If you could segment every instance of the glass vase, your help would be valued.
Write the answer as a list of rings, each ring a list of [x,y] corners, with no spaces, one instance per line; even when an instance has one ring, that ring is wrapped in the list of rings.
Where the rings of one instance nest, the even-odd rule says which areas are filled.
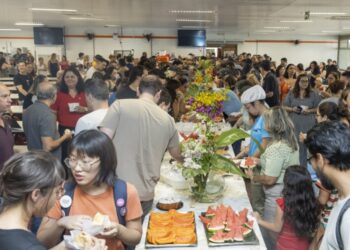
[[[198,175],[194,177],[193,178],[190,183],[190,188],[192,195],[193,199],[197,202],[202,203],[214,203],[220,199],[223,195],[225,185],[225,181],[222,175],[211,173],[204,175]]]

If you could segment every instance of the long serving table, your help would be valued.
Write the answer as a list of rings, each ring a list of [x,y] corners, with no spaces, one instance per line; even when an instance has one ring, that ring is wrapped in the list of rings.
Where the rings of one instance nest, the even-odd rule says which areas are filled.
[[[184,206],[179,211],[195,211],[196,222],[197,240],[198,242],[196,247],[168,247],[164,249],[194,249],[198,250],[215,249],[223,250],[228,249],[238,249],[247,250],[266,249],[265,243],[264,243],[261,232],[257,223],[254,218],[254,224],[253,228],[259,241],[259,245],[222,246],[218,247],[209,247],[207,241],[205,231],[202,223],[199,218],[199,215],[207,210],[208,206],[219,204],[230,205],[234,210],[239,211],[246,208],[252,213],[252,208],[248,198],[243,178],[236,175],[224,175],[225,184],[225,188],[223,193],[223,197],[214,204],[196,203],[191,197],[189,189],[178,190],[167,184],[161,179],[158,183],[155,189],[155,194],[153,208],[156,211],[155,205],[160,198],[171,197],[182,200]],[[143,225],[143,232],[141,242],[135,249],[139,250],[145,249],[146,238],[149,215],[146,215]],[[161,177],[169,168],[169,162],[170,156],[166,153],[161,168]],[[182,129],[190,124],[181,124]],[[232,147],[229,152],[233,155]],[[191,128],[185,128],[186,130]]]

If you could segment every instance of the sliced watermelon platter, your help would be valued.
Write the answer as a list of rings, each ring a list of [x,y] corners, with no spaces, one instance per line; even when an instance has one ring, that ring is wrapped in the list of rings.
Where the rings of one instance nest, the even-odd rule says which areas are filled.
[[[245,208],[241,211],[237,212],[232,209],[233,208],[222,204],[216,207],[208,207],[207,211],[200,216],[200,218],[205,228],[209,246],[214,246],[241,245],[255,245],[260,244],[253,230],[253,226],[254,222],[247,219],[248,209]]]

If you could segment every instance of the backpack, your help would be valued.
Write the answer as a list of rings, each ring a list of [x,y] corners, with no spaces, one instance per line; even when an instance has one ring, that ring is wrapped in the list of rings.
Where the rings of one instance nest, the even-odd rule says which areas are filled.
[[[120,179],[117,179],[114,184],[113,192],[114,196],[114,202],[119,223],[120,224],[126,227],[126,223],[125,216],[127,212],[126,208],[127,202],[127,187],[126,182]],[[64,185],[65,194],[64,195],[60,200],[61,209],[63,217],[64,216],[68,216],[70,211],[71,206],[73,202],[74,195],[74,191],[76,186],[76,184],[72,182],[66,182]]]
[[[342,208],[338,216],[337,222],[336,225],[336,237],[339,249],[342,250],[344,250],[344,247],[341,232],[341,225],[343,216],[350,206],[350,199],[348,199]]]

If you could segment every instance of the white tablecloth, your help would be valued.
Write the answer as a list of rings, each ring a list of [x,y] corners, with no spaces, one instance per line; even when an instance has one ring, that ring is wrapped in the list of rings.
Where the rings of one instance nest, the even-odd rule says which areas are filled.
[[[161,181],[159,181],[156,187],[153,207],[155,207],[156,202],[161,198],[168,197],[172,197],[181,199],[185,206],[178,211],[194,211],[196,215],[196,226],[198,242],[197,247],[170,247],[165,249],[194,249],[198,250],[215,249],[221,250],[230,249],[240,249],[244,250],[253,249],[255,250],[260,249],[266,249],[258,224],[255,221],[253,228],[259,240],[259,245],[236,246],[218,247],[210,247],[208,246],[204,228],[199,218],[200,212],[205,212],[209,206],[214,204],[196,203],[191,197],[190,188],[182,190],[175,189],[171,186]],[[223,197],[215,203],[220,204],[230,205],[236,212],[246,208],[252,213],[252,208],[250,203],[248,197],[243,179],[236,175],[229,175],[224,177],[225,181],[225,187]],[[141,242],[136,248],[138,250],[145,249],[145,245],[149,215],[145,219],[143,225],[143,232]],[[179,132],[184,132],[185,134],[194,130],[195,123],[176,123]],[[161,177],[169,168],[169,162],[170,156],[166,153],[161,169]],[[230,129],[230,124],[222,123],[218,125],[218,130],[223,131]],[[231,146],[230,149],[230,153],[233,157],[233,151]],[[171,180],[171,178],[162,178],[166,180]]]
[[[203,225],[198,217],[202,211],[204,213],[210,204],[207,204],[194,202],[190,195],[189,190],[177,190],[170,186],[160,181],[156,186],[154,204],[161,198],[166,197],[172,197],[181,199],[184,203],[184,207],[178,211],[195,211],[196,217],[196,225],[198,241],[197,247],[185,248],[186,249],[196,249],[200,250],[211,249],[252,249],[267,249],[262,238],[261,232],[256,221],[254,224],[254,230],[259,240],[260,245],[242,246],[214,247],[208,247],[207,241]],[[247,207],[250,212],[252,209],[246,191],[244,182],[242,178],[235,175],[225,176],[225,188],[223,196],[217,203],[218,204],[222,203],[226,205],[230,205],[234,210],[239,211]],[[143,235],[140,244],[135,248],[138,250],[145,249],[145,242],[149,217],[150,216],[146,216],[143,226]],[[167,248],[168,249],[182,249],[178,247]]]

